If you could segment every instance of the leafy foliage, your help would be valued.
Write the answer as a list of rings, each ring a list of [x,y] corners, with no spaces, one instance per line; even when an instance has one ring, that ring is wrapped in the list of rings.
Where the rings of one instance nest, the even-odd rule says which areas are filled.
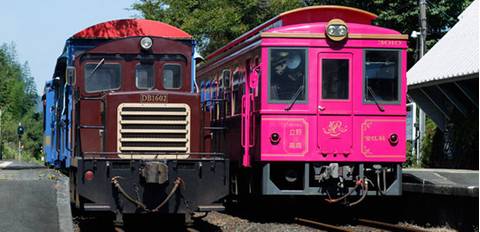
[[[414,30],[419,31],[418,7],[418,0],[368,0],[364,1],[350,0],[299,0],[295,1],[289,0],[187,0],[183,1],[167,0],[140,0],[133,4],[132,8],[140,12],[143,17],[164,22],[183,29],[194,36],[199,43],[201,52],[207,54],[219,48],[249,30],[282,12],[301,7],[316,5],[338,5],[354,7],[375,13],[379,16],[375,23],[381,26],[394,29],[404,34],[409,34]],[[458,16],[473,0],[458,0],[454,1],[442,0],[427,0],[427,18],[428,24],[427,47],[430,47],[443,36],[445,32],[457,22]],[[413,52],[416,43],[415,39],[410,39],[409,65],[413,65],[415,58]]]
[[[133,9],[140,11],[145,18],[164,22],[180,28],[193,35],[197,41],[201,52],[207,54],[219,48],[240,35],[276,15],[286,10],[293,9],[303,5],[298,1],[280,0],[273,0],[269,1],[261,0],[187,0],[183,1],[169,0],[143,0],[133,4]]]
[[[0,110],[2,114],[0,118],[0,148],[3,143],[3,158],[14,158],[17,150],[18,139],[17,132],[18,123],[22,123],[25,129],[25,132],[21,139],[21,143],[23,147],[24,154],[22,156],[28,160],[32,158],[39,159],[41,151],[42,127],[42,119],[39,114],[35,112],[35,108],[38,97],[34,83],[33,78],[30,74],[28,63],[22,65],[17,62],[15,48],[13,44],[9,45],[4,44],[0,48]]]

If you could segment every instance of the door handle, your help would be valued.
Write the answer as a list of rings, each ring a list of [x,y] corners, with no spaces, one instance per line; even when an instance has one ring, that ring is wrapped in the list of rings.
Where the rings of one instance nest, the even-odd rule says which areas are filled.
[[[326,109],[326,108],[320,105],[318,105],[318,110],[323,111]]]

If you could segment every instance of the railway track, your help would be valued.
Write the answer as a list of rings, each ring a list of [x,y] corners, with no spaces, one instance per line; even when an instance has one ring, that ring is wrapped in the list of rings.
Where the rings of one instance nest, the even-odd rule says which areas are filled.
[[[373,220],[363,219],[358,219],[354,221],[355,225],[351,228],[343,226],[339,226],[313,220],[301,218],[295,218],[296,222],[305,226],[328,231],[341,232],[345,232],[368,231],[388,231],[411,232],[427,232],[430,230],[427,230],[399,225],[382,222]]]

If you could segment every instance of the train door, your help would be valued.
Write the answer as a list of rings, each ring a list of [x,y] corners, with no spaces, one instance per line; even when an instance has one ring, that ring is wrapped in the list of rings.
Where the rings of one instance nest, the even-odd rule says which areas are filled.
[[[326,53],[320,52],[318,55],[318,79],[319,83],[318,87],[317,106],[317,145],[320,151],[323,156],[348,156],[352,151],[352,147],[353,127],[352,123],[353,119],[352,113],[353,109],[352,88],[352,54],[348,53]]]

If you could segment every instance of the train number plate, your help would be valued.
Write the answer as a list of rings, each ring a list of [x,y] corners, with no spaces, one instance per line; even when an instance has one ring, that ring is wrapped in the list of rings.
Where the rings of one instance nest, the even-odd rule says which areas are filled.
[[[140,100],[142,103],[147,102],[152,102],[159,103],[157,102],[164,103],[168,102],[168,100],[167,95],[143,95],[143,93],[140,97]]]

